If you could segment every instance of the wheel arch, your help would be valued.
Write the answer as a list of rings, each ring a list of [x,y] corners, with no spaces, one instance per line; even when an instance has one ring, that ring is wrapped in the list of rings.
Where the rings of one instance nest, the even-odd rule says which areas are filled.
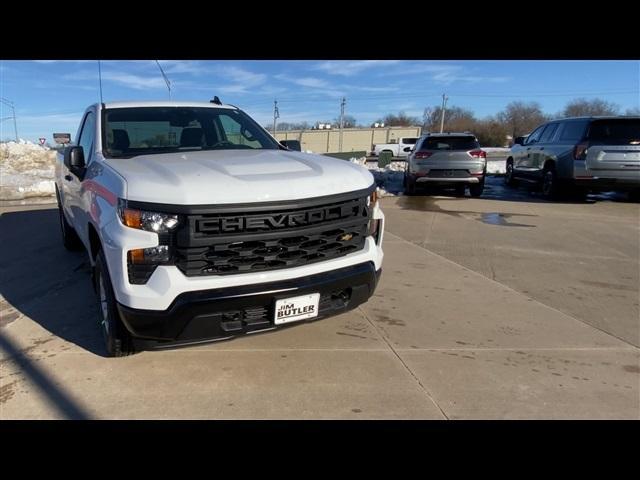
[[[101,241],[97,230],[95,226],[89,221],[87,228],[89,243],[89,252],[92,264],[95,264],[96,258],[99,252],[102,248]]]
[[[556,164],[555,160],[551,159],[546,159],[543,166],[543,171],[551,170],[551,169],[555,170],[556,168]]]

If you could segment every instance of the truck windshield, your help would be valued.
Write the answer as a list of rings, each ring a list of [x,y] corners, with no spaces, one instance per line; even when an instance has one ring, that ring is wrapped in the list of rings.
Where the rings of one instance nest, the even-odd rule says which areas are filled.
[[[607,144],[615,144],[626,145],[631,144],[636,145],[640,144],[640,119],[636,118],[629,118],[627,119],[609,119],[595,120],[591,123],[587,137],[591,142],[595,142]]]
[[[427,138],[421,146],[421,150],[471,150],[479,148],[480,146],[477,140],[471,136],[449,136],[437,137],[433,136]]]
[[[108,157],[130,157],[141,155],[182,151],[248,149],[280,149],[279,144],[268,135],[259,125],[243,112],[235,109],[196,107],[140,107],[138,108],[120,108],[104,110],[103,133],[104,154]]]

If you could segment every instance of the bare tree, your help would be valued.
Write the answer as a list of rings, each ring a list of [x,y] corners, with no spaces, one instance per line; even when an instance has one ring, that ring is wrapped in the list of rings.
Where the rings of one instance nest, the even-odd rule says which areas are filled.
[[[356,127],[356,120],[353,116],[349,115],[345,115],[343,119],[344,124],[344,128],[352,128]],[[335,129],[340,127],[340,119],[339,117],[335,119],[334,120],[333,124]]]
[[[475,125],[476,120],[472,111],[460,107],[452,106],[445,109],[444,127],[444,131],[452,131],[457,132],[472,131]],[[425,109],[424,123],[423,127],[426,131],[435,132],[439,132],[441,120],[442,110],[441,106],[434,107]]]
[[[563,117],[589,116],[612,115],[617,115],[619,111],[619,106],[601,99],[596,99],[590,100],[583,98],[580,98],[573,100],[566,105],[562,113]]]
[[[477,121],[472,131],[473,131],[482,147],[502,147],[506,146],[507,142],[508,126],[495,117],[489,117]]]
[[[508,104],[505,109],[496,116],[497,120],[505,126],[508,133],[514,137],[524,135],[529,133],[535,128],[546,121],[548,118],[542,111],[540,105],[536,102],[527,102],[515,101]]]
[[[397,115],[391,114],[386,115],[381,121],[387,126],[416,126],[421,124],[419,118],[415,117],[408,116],[405,112],[401,111]]]
[[[640,107],[632,107],[634,108],[629,108],[625,111],[625,115],[628,116],[640,116]]]

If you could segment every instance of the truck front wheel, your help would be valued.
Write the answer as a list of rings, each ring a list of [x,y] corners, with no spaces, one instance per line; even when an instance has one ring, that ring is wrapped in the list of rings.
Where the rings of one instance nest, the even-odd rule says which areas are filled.
[[[130,336],[120,319],[106,263],[103,252],[100,250],[97,255],[95,268],[96,288],[98,297],[100,325],[103,335],[108,356],[117,357],[125,356],[136,353]]]

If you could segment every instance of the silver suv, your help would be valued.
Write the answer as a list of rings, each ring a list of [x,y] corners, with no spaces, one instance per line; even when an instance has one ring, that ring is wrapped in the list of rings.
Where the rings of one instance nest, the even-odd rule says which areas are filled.
[[[426,134],[419,138],[414,149],[409,153],[404,178],[405,192],[409,195],[415,194],[418,188],[430,185],[445,187],[455,187],[457,195],[464,196],[467,184],[472,197],[478,197],[483,193],[486,170],[486,153],[482,150],[476,137],[470,133],[451,133],[438,133]]]
[[[569,118],[546,123],[538,127],[524,140],[519,141],[519,147],[514,147],[507,160],[505,182],[509,185],[514,185],[520,181],[539,185],[545,197],[554,198],[563,193],[570,191],[584,195],[590,190],[611,190],[630,191],[635,198],[640,191],[640,117],[586,117],[582,118]]]

